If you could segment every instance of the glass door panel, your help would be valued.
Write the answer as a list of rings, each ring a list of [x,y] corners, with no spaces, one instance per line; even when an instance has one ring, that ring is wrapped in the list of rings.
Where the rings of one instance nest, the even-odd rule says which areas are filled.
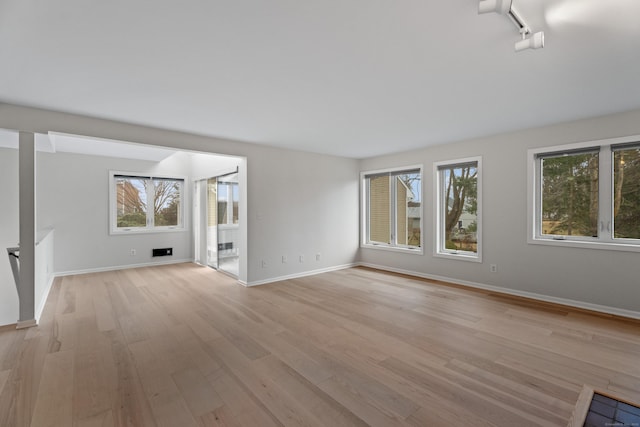
[[[219,270],[224,271],[232,275],[237,277],[239,272],[239,254],[238,250],[239,232],[238,213],[239,193],[238,174],[234,173],[227,175],[218,177],[217,188],[217,200],[218,240],[217,244],[218,254],[218,266]]]
[[[218,242],[217,217],[218,215],[217,178],[211,178],[207,180],[207,225],[206,229],[207,253],[207,265],[216,269],[219,267],[218,258]]]

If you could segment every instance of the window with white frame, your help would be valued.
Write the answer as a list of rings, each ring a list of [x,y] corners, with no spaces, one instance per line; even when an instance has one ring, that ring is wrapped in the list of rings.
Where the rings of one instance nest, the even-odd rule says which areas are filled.
[[[422,173],[421,167],[410,167],[402,169],[367,172],[362,174],[363,190],[363,211],[364,215],[363,226],[364,245],[386,248],[395,248],[421,251],[422,245],[422,212],[421,197],[422,189],[421,185]]]
[[[529,199],[533,207],[530,211],[530,223],[532,231],[528,241],[538,243],[626,250],[640,250],[640,136],[634,136],[533,150],[529,150],[531,183]]]
[[[434,163],[435,185],[435,192],[437,199],[435,216],[436,220],[436,256],[454,257],[474,261],[481,261],[481,158],[475,157],[450,161]]]
[[[217,197],[218,225],[238,225],[239,203],[239,185],[237,181],[237,174],[234,174],[231,178],[224,178],[230,181],[218,180]]]
[[[110,172],[110,218],[111,224],[110,229],[112,233],[148,232],[180,230],[184,228],[183,217],[184,201],[184,179],[122,173]]]

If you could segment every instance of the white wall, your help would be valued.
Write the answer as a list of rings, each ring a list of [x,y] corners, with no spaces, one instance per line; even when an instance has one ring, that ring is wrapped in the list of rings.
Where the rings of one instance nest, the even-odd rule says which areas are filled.
[[[535,245],[527,244],[527,152],[530,148],[640,134],[640,110],[614,115],[432,147],[410,152],[363,160],[360,166],[362,170],[368,170],[423,163],[425,172],[424,181],[424,198],[425,252],[423,256],[394,253],[372,249],[361,249],[361,261],[377,265],[508,289],[640,312],[640,253]],[[483,156],[483,263],[477,263],[433,257],[434,200],[432,166],[433,162],[462,158],[472,156]],[[489,264],[497,264],[497,274],[489,271]]]
[[[241,202],[240,221],[246,221],[248,235],[240,238],[248,242],[246,271],[240,271],[240,278],[250,284],[259,283],[288,275],[305,273],[352,263],[357,260],[358,242],[358,162],[354,160],[266,147],[257,145],[73,115],[0,103],[0,127],[45,133],[51,131],[178,148],[195,151],[246,157],[246,167],[240,167],[240,183],[246,182],[247,189],[241,188]],[[56,247],[60,248],[63,237],[56,229]],[[77,162],[69,162],[70,173],[76,168],[84,170]],[[93,255],[82,254],[84,265],[93,259]],[[286,265],[280,262],[282,255],[287,255],[289,261]],[[73,269],[74,265],[60,265],[55,268]],[[305,255],[305,263],[298,263],[299,254]],[[87,243],[80,238],[76,243],[87,247]],[[268,260],[267,268],[262,268],[262,259]],[[316,253],[321,253],[321,261],[315,261]],[[67,243],[68,250],[72,248],[74,243]],[[121,250],[131,246],[123,244]],[[113,262],[124,262],[120,259]]]
[[[256,159],[249,159],[249,230],[250,254],[249,276],[253,282],[352,263],[356,260],[358,241],[358,177],[357,164],[355,160],[292,151],[269,149],[256,149]],[[282,263],[282,255],[287,256],[287,264]],[[304,263],[299,261],[300,254],[304,256]],[[262,268],[262,260],[266,261],[266,268]],[[320,254],[320,260],[316,262],[316,254]]]
[[[18,200],[19,196],[18,181],[18,151],[13,149],[0,148],[0,195],[0,325],[16,323],[19,317],[18,302],[18,297],[6,250],[7,247],[16,247],[19,240],[19,217]]]
[[[189,158],[178,153],[158,163],[145,161],[64,153],[38,153],[37,168],[37,229],[55,228],[55,244],[54,269],[57,274],[97,269],[177,260],[192,260],[192,250],[190,226],[190,215],[185,215],[186,230],[173,232],[123,235],[109,235],[109,170],[139,173],[152,173],[173,176],[187,176]],[[151,249],[160,247],[174,247],[173,257],[151,258]],[[185,190],[186,204],[190,203],[190,192]],[[136,249],[136,256],[130,254],[130,249]],[[186,188],[191,188],[187,179]]]

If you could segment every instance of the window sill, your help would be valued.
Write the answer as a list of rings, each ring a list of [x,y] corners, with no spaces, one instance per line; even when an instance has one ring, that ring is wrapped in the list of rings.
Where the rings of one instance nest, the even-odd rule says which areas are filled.
[[[434,256],[439,258],[452,259],[463,261],[473,262],[480,263],[482,262],[481,256],[478,254],[473,254],[466,252],[461,251],[459,252],[438,252],[434,253]]]
[[[586,249],[607,250],[633,252],[640,252],[640,242],[636,243],[619,243],[607,242],[583,241],[564,239],[538,238],[528,238],[528,244],[530,244],[554,246],[579,248]]]
[[[423,255],[424,253],[423,248],[411,248],[405,247],[389,246],[381,244],[370,244],[364,243],[359,246],[363,249],[370,249],[401,253],[417,255]]]
[[[110,230],[110,235],[120,235],[143,234],[153,234],[172,233],[189,231],[184,227],[176,227],[174,228],[165,228],[143,229],[135,229],[135,228],[120,230]]]

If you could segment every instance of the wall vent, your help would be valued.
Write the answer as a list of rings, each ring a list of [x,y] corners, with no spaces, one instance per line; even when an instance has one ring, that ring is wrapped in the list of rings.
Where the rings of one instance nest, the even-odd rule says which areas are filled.
[[[173,254],[173,248],[155,248],[157,249],[152,249],[152,257],[167,256],[172,256]]]
[[[233,242],[227,242],[223,243],[218,243],[218,250],[220,251],[233,249]]]

